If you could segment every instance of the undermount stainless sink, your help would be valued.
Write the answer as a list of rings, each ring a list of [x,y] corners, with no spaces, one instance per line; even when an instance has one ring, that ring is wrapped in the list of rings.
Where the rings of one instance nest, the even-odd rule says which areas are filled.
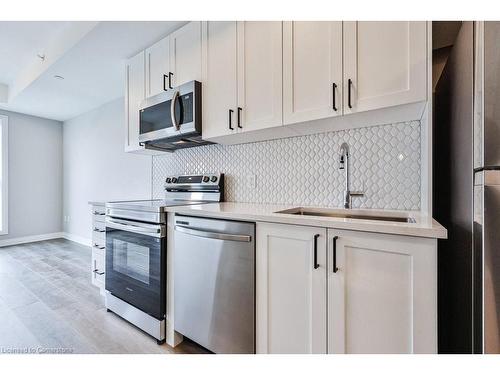
[[[296,215],[309,216],[329,217],[338,218],[353,219],[366,220],[387,221],[391,222],[412,223],[416,222],[414,218],[406,216],[398,216],[389,214],[385,215],[374,215],[370,213],[350,212],[339,212],[339,210],[319,209],[311,208],[297,207],[289,209],[275,212],[275,213]]]

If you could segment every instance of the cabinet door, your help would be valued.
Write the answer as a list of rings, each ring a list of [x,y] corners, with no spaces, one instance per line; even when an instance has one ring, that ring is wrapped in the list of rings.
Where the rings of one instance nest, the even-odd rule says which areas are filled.
[[[196,80],[201,81],[201,66],[202,62],[201,55],[201,21],[193,21],[176,31],[170,35],[170,67],[173,74],[172,81],[172,86],[179,86],[189,81]]]
[[[133,57],[127,62],[126,69],[126,91],[125,100],[126,132],[125,151],[135,151],[143,149],[139,144],[138,135],[139,137],[139,109],[141,101],[145,99],[145,53],[142,52]]]
[[[437,348],[437,276],[435,240],[357,232],[328,230],[328,349],[329,353],[435,353]],[[339,269],[334,273],[334,262]]]
[[[283,105],[284,123],[288,124],[342,115],[342,22],[283,22],[283,29]]]
[[[256,237],[257,241],[256,260],[256,333],[257,353],[326,353],[327,336],[326,297],[326,230],[321,228],[263,223],[257,223]],[[315,241],[318,267],[314,265]]]
[[[166,74],[167,78],[169,74],[172,70],[170,66],[170,38],[169,36],[159,41],[145,51],[146,57],[146,87],[147,97],[158,94],[164,91],[164,88],[168,88],[168,78],[164,79]]]
[[[370,22],[344,22],[344,114],[359,112],[415,102],[426,100],[426,65],[427,59],[426,48],[426,22],[387,22],[374,21]],[[351,98],[349,103],[349,89],[351,93]]]
[[[237,86],[237,21],[219,21],[217,22],[203,22],[202,29],[202,81],[203,103],[203,138],[205,139],[234,133],[236,128]]]
[[[240,131],[249,131],[278,126],[282,126],[282,22],[254,21],[240,21],[237,28],[238,42],[238,97],[239,123]]]

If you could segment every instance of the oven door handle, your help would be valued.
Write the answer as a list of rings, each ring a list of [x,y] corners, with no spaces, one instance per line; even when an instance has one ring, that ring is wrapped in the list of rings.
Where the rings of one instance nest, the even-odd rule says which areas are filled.
[[[215,239],[228,241],[247,242],[251,241],[252,237],[248,235],[240,235],[230,234],[215,232],[204,231],[183,226],[176,225],[174,230],[182,233],[199,237]]]
[[[164,228],[160,225],[150,225],[144,224],[140,225],[136,225],[129,221],[106,218],[106,226],[114,229],[123,230],[129,232],[137,233],[160,238],[165,236],[165,232]]]

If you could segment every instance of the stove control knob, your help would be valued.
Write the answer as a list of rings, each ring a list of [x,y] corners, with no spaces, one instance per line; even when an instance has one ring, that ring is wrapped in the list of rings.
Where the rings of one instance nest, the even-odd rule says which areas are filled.
[[[166,183],[169,183],[167,184],[171,183],[171,178],[169,177],[167,178],[166,179]]]
[[[177,183],[177,178],[175,177],[173,177],[171,181],[173,182],[171,183]]]
[[[204,176],[203,178],[203,182],[206,182],[204,183],[209,182],[209,177],[208,176]]]
[[[216,182],[218,178],[217,176],[212,176],[211,178],[211,182]]]

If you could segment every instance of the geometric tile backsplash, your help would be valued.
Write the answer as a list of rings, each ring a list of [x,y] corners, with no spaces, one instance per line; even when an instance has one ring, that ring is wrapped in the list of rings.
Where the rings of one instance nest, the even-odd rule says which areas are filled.
[[[225,172],[225,201],[341,207],[345,180],[344,171],[339,170],[339,153],[341,144],[346,141],[350,150],[350,174],[351,190],[362,190],[365,196],[353,198],[353,207],[416,210],[420,209],[420,121],[410,121],[401,123],[340,131],[231,146],[211,145],[181,150],[168,154],[153,157],[153,198],[160,199],[164,196],[163,184],[166,176],[176,174],[193,174],[207,172]]]

